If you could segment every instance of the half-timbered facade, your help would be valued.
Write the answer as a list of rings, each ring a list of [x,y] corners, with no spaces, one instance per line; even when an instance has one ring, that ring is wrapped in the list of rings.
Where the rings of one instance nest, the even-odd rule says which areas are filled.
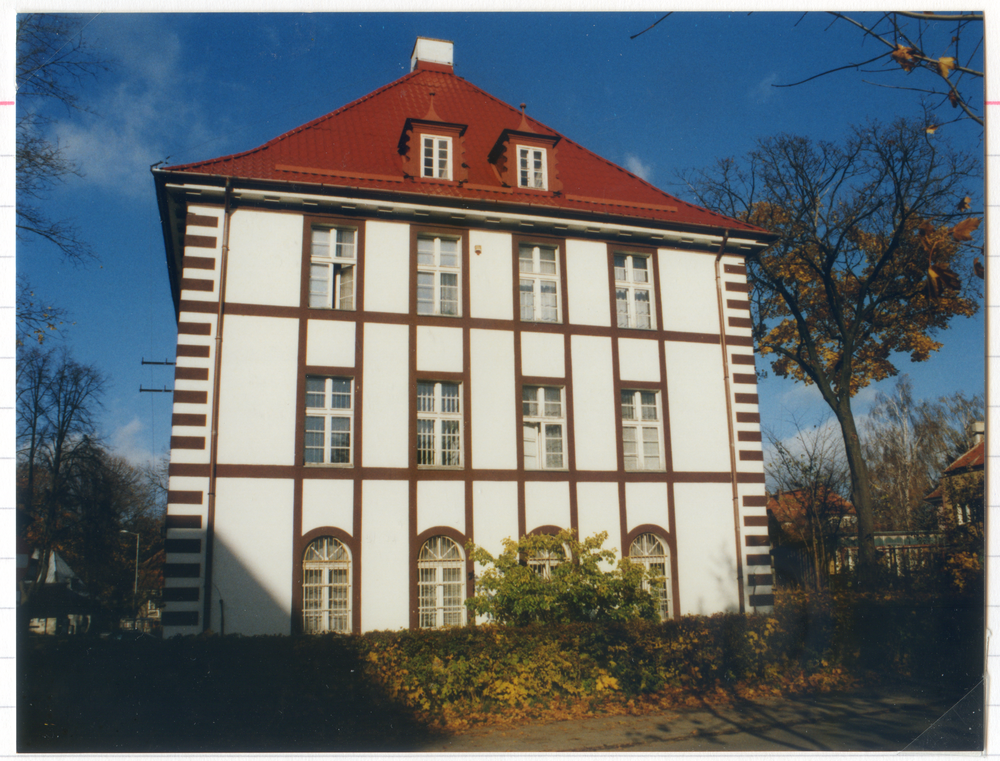
[[[772,601],[759,421],[744,258],[769,240],[766,232],[677,200],[468,83],[453,73],[451,42],[419,39],[409,74],[365,97],[246,153],[154,171],[178,324],[163,618],[166,635],[216,630],[246,634],[368,630],[461,624],[476,575],[465,548],[470,540],[498,552],[503,538],[570,526],[584,536],[607,530],[608,545],[663,574],[662,615],[760,609]]]

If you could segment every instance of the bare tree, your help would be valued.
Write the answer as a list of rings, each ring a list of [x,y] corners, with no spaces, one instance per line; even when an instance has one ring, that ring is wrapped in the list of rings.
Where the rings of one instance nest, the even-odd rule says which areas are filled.
[[[868,384],[897,374],[892,354],[903,351],[914,361],[926,361],[942,344],[934,338],[957,316],[970,316],[980,308],[981,289],[972,255],[981,249],[973,245],[980,220],[968,211],[969,188],[980,184],[977,160],[934,143],[919,121],[898,120],[889,125],[870,123],[856,128],[842,145],[783,135],[762,140],[741,164],[729,159],[686,179],[699,202],[715,211],[768,229],[780,236],[769,249],[747,260],[755,345],[762,356],[771,355],[774,374],[815,385],[840,426],[851,478],[851,500],[857,512],[859,580],[863,588],[875,583],[874,504],[851,397]]]
[[[934,400],[914,400],[910,379],[903,374],[890,394],[879,392],[864,430],[864,452],[868,464],[877,522],[882,529],[911,531],[921,529],[926,521],[920,510],[923,500],[933,488],[945,467],[973,446],[971,428],[973,423],[983,419],[984,409],[982,396],[968,397],[960,392]]]
[[[770,457],[765,469],[772,492],[769,507],[778,530],[776,546],[802,549],[813,564],[808,578],[817,589],[827,584],[832,555],[841,536],[849,531],[851,505],[843,496],[850,482],[842,445],[835,429],[826,423],[808,428],[796,422],[796,435],[788,439],[781,439],[771,430],[764,430],[770,446]]]

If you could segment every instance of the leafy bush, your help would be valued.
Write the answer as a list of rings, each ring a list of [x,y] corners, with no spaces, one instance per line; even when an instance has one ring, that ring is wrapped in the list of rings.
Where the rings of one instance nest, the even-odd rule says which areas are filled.
[[[518,541],[504,539],[503,552],[496,557],[470,542],[468,549],[471,558],[487,569],[477,578],[475,596],[465,602],[470,611],[498,623],[523,626],[533,623],[551,623],[625,621],[638,618],[652,620],[657,618],[655,600],[643,587],[643,579],[653,580],[642,566],[622,558],[611,571],[604,568],[615,563],[615,550],[601,548],[608,532],[601,532],[580,542],[571,530],[563,530],[559,534],[524,536]]]

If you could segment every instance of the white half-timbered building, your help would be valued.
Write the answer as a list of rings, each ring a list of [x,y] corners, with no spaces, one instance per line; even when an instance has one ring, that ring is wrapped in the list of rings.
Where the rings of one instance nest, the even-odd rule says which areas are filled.
[[[498,552],[504,538],[571,527],[584,536],[607,530],[608,545],[659,570],[668,581],[660,592],[662,615],[766,609],[772,602],[761,443],[744,258],[771,240],[766,232],[675,199],[455,75],[450,42],[418,39],[410,72],[391,84],[248,152],[192,164],[153,169],[179,330],[173,408],[163,621],[166,635],[205,631],[248,634],[370,630],[461,624],[476,580],[465,547],[469,540]]]

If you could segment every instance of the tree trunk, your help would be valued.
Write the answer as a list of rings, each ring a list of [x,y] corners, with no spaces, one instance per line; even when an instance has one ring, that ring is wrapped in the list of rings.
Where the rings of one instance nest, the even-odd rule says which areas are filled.
[[[876,582],[876,571],[877,563],[874,539],[874,526],[873,507],[868,472],[849,399],[845,398],[834,410],[841,428],[851,480],[851,496],[857,519],[857,537],[858,563],[857,567],[858,589],[863,592],[872,591]]]

